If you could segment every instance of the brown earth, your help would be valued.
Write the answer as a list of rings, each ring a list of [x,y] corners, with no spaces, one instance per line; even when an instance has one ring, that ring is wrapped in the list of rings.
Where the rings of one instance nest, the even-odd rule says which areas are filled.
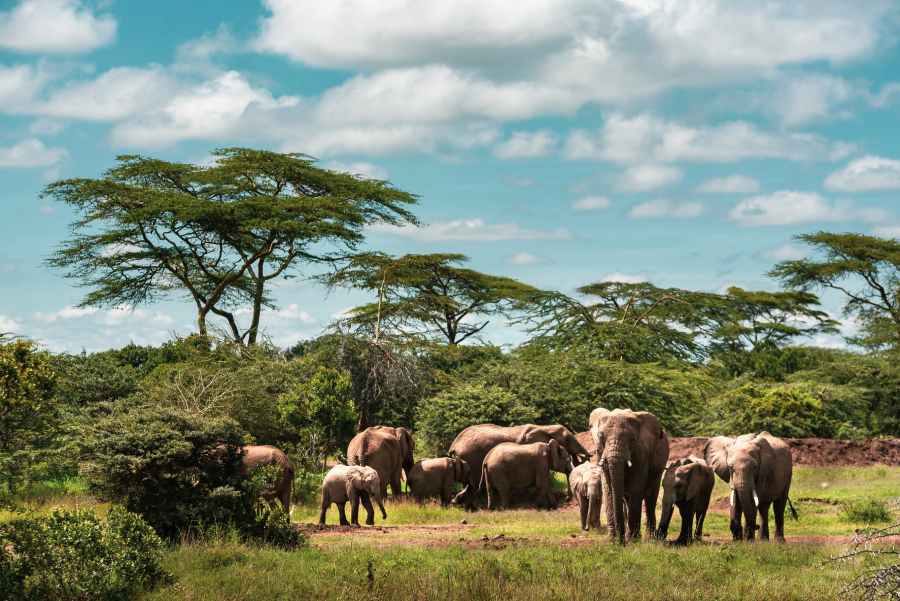
[[[855,441],[814,438],[785,438],[784,440],[790,445],[795,465],[830,466],[900,465],[900,439],[874,439]],[[670,459],[676,459],[692,455],[702,456],[704,446],[708,439],[704,437],[673,437],[670,442]]]

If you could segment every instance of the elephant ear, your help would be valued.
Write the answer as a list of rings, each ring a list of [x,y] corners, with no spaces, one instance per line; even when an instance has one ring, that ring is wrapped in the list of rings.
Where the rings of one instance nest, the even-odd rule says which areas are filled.
[[[528,425],[523,427],[522,433],[519,436],[516,441],[519,444],[525,444],[533,442],[547,442],[546,437],[539,437],[540,431],[533,425]]]
[[[773,449],[766,438],[762,435],[758,435],[755,440],[758,451],[758,481],[756,485],[758,491],[767,491],[769,483],[774,476],[775,458],[775,454]]]
[[[704,448],[704,456],[707,463],[722,480],[726,482],[730,482],[730,470],[727,463],[727,450],[734,442],[734,438],[722,436],[718,436],[709,439]]]
[[[353,491],[362,489],[364,486],[361,470],[352,470],[348,475],[345,484],[347,497],[349,498],[353,495]]]

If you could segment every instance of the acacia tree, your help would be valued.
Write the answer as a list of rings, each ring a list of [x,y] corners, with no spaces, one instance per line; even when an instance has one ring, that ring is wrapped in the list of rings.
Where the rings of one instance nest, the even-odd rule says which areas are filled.
[[[206,336],[209,312],[224,318],[233,340],[253,345],[258,339],[261,309],[273,305],[267,294],[267,283],[278,277],[293,277],[302,264],[338,260],[351,253],[362,240],[364,226],[373,222],[416,223],[408,208],[417,198],[384,182],[318,168],[309,156],[228,147],[212,152],[216,162],[210,166],[175,163],[134,155],[118,156],[119,164],[99,179],[68,179],[48,185],[43,194],[71,205],[81,216],[73,225],[74,234],[47,261],[91,289],[81,306],[140,305],[174,293],[186,293],[196,305],[198,332]],[[242,331],[232,309],[247,303],[251,308],[250,326]]]
[[[372,331],[375,340],[379,340],[383,328],[387,326],[396,331],[445,340],[450,345],[455,345],[480,333],[491,321],[486,317],[510,314],[537,294],[539,290],[510,278],[486,274],[460,266],[469,259],[462,254],[412,254],[396,257],[380,253],[366,253],[352,257],[347,266],[326,277],[327,284],[368,290],[376,294],[377,301],[353,309],[347,319],[352,323]]]
[[[778,263],[769,273],[789,287],[801,290],[823,289],[836,291],[844,297],[844,314],[858,318],[863,327],[863,335],[853,340],[862,345],[874,348],[900,348],[900,240],[883,238],[855,233],[832,233],[821,231],[816,233],[800,235],[796,238],[813,248],[814,257]]]

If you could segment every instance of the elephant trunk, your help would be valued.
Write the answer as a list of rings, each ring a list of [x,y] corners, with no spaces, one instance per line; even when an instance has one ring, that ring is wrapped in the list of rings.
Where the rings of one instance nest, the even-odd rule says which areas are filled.
[[[625,536],[624,496],[625,488],[625,474],[627,462],[627,458],[625,453],[616,452],[615,448],[604,453],[603,466],[604,479],[603,483],[608,525],[611,539],[624,544]]]
[[[744,519],[743,534],[742,539],[751,541],[755,538],[757,505],[757,497],[752,479],[740,477],[736,472],[733,477],[732,486],[733,493],[740,504],[740,511]]]

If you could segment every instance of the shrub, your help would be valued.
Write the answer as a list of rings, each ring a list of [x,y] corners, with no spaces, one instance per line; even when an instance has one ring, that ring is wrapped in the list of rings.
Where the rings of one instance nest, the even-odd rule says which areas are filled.
[[[520,401],[515,395],[499,387],[475,383],[469,383],[456,386],[422,402],[418,411],[417,429],[431,452],[441,454],[446,452],[456,435],[463,429],[471,425],[483,423],[493,423],[499,425],[512,425],[533,422],[539,417],[538,411],[532,406]]]
[[[106,522],[101,522],[90,510],[56,511],[48,517],[19,519],[0,526],[0,599],[27,599],[35,601],[59,601],[88,599],[117,601],[131,599],[139,592],[150,589],[168,577],[161,567],[163,543],[151,527],[138,516],[114,506],[108,514]]]
[[[884,502],[871,499],[866,500],[843,502],[841,518],[848,522],[872,524],[889,522],[892,518],[891,513]]]

